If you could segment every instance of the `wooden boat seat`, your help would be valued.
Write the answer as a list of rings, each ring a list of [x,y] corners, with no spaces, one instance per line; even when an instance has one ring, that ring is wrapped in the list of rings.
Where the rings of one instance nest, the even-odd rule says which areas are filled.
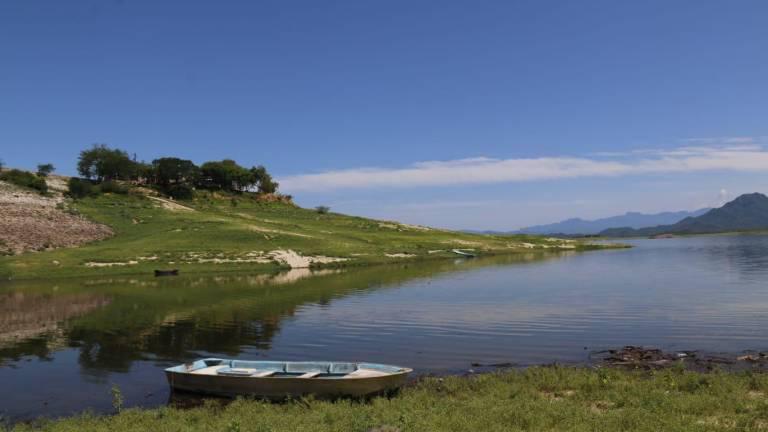
[[[237,368],[223,367],[216,370],[215,374],[219,375],[232,376],[256,377],[259,378],[264,377],[268,377],[276,374],[279,371],[273,370],[259,370],[252,368]]]
[[[322,374],[321,373],[316,371],[314,372],[307,372],[297,377],[300,378],[314,378]]]
[[[214,365],[216,366],[211,366],[193,370],[189,373],[200,375],[217,375],[218,370],[223,368],[227,366],[221,365]]]
[[[221,375],[236,376],[252,376],[256,371],[255,369],[245,368],[237,368],[225,367],[218,370],[217,374]]]
[[[384,376],[388,375],[386,372],[368,369],[359,369],[355,371],[347,374],[343,378],[368,378]]]

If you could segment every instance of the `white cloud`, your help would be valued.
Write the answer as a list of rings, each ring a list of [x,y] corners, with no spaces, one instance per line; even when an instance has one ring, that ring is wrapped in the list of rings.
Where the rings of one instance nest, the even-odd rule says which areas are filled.
[[[643,150],[613,157],[560,157],[497,159],[482,157],[445,161],[429,161],[416,163],[407,167],[391,169],[375,168],[359,168],[289,176],[279,179],[282,189],[288,192],[309,191],[326,191],[339,189],[392,188],[402,188],[501,183],[592,177],[608,177],[670,173],[686,173],[712,171],[768,171],[768,153],[758,142],[763,139],[739,138],[730,138],[687,140],[694,145],[666,150]],[[706,145],[703,140],[710,140],[718,145]]]

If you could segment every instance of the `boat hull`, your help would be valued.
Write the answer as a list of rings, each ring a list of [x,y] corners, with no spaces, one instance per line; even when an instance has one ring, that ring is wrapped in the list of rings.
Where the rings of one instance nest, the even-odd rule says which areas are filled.
[[[170,368],[165,371],[168,382],[172,390],[228,397],[245,396],[273,399],[295,398],[310,395],[320,398],[355,397],[364,397],[387,393],[401,387],[406,381],[411,369],[403,369],[397,372],[379,376],[373,376],[322,378],[306,378],[290,376],[271,376],[263,377],[241,376],[232,376],[212,374],[197,374],[184,371],[179,368]]]

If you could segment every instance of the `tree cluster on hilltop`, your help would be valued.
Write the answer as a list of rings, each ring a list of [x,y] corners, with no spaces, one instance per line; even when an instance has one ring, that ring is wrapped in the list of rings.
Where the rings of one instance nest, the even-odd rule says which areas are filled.
[[[193,189],[215,190],[229,192],[258,192],[264,194],[276,193],[278,184],[263,166],[243,167],[233,160],[208,161],[199,166],[191,161],[174,157],[165,157],[154,160],[150,163],[136,161],[124,150],[110,148],[103,144],[98,144],[80,153],[77,167],[79,174],[86,179],[97,183],[102,188],[115,188],[115,181],[127,181],[152,187],[175,198],[191,198]],[[70,183],[70,192],[75,196],[83,196],[89,194],[92,185],[75,178]]]

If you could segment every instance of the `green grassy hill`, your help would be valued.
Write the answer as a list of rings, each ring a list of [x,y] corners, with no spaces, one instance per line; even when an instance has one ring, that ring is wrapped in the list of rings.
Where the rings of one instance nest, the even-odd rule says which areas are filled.
[[[184,272],[249,270],[260,269],[267,270],[293,266],[342,266],[457,257],[450,250],[455,248],[470,249],[484,255],[508,253],[532,253],[556,250],[579,250],[597,247],[581,243],[523,235],[507,236],[490,236],[469,234],[348,216],[332,213],[323,214],[283,202],[266,202],[251,194],[227,195],[204,192],[187,201],[170,201],[160,197],[145,195],[134,190],[128,194],[106,194],[67,203],[65,211],[79,213],[92,220],[110,226],[115,233],[113,237],[79,247],[0,257],[0,277],[32,278],[113,274],[149,273],[154,269],[177,268]]]

